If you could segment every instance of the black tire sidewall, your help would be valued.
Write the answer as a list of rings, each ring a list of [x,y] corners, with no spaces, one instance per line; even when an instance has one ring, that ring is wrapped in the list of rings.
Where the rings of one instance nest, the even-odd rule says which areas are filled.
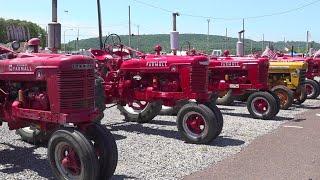
[[[270,93],[266,92],[255,92],[250,95],[247,101],[247,108],[249,112],[254,118],[259,119],[269,120],[270,119],[274,119],[274,118],[278,112],[277,107],[277,103],[275,98]],[[253,111],[253,107],[251,106],[252,102],[256,97],[260,97],[268,101],[269,106],[269,112],[266,114],[261,115],[257,114]]]

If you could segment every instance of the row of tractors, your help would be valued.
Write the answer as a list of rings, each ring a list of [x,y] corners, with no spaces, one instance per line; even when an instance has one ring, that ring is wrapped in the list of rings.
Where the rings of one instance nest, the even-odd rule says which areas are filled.
[[[223,57],[214,57],[189,49],[185,56],[161,55],[162,47],[156,45],[154,54],[146,54],[123,45],[119,36],[112,34],[106,38],[103,49],[90,49],[85,55],[37,54],[37,50],[32,53],[17,53],[5,47],[0,47],[0,112],[1,122],[7,122],[10,130],[16,130],[23,140],[32,143],[48,143],[48,157],[53,173],[57,179],[109,179],[116,169],[118,157],[117,145],[113,136],[101,123],[106,105],[116,105],[127,121],[141,123],[148,123],[156,116],[162,113],[177,115],[177,128],[183,139],[188,143],[201,144],[208,144],[219,136],[223,128],[223,116],[216,104],[231,105],[235,100],[246,101],[248,110],[253,118],[262,119],[274,119],[281,109],[288,109],[293,103],[301,104],[308,98],[315,98],[320,94],[319,84],[313,79],[320,74],[320,67],[316,58],[299,58],[283,57],[274,61],[264,57],[231,57],[226,50]]]

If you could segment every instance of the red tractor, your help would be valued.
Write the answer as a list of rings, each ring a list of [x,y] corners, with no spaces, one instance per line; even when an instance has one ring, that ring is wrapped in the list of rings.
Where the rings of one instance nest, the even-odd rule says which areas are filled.
[[[223,118],[219,109],[214,104],[209,103],[212,93],[208,91],[208,67],[209,61],[207,57],[203,56],[178,56],[160,55],[161,47],[159,46],[155,47],[156,54],[151,54],[147,55],[133,50],[122,45],[120,37],[112,33],[106,38],[105,43],[104,50],[91,50],[92,55],[97,59],[97,67],[101,77],[103,77],[105,88],[106,104],[116,103],[118,108],[125,117],[125,121],[132,121],[140,123],[145,123],[150,121],[159,114],[163,105],[172,107],[176,105],[179,101],[190,100],[194,101],[183,106],[180,110],[177,116],[177,127],[182,136],[187,142],[194,143],[209,143],[221,133],[223,125]]]
[[[214,91],[217,86],[220,93],[216,103],[224,105],[231,105],[236,98],[245,97],[243,100],[247,100],[247,107],[249,112],[254,118],[263,119],[272,119],[276,116],[280,109],[280,103],[278,98],[273,92],[269,91],[268,80],[268,73],[269,63],[268,59],[264,58],[259,58],[259,59],[247,57],[230,57],[226,55],[225,57],[211,57],[210,62],[209,90]]]
[[[94,61],[92,58],[83,56],[69,56],[54,54],[30,54],[16,53],[4,47],[0,47],[0,123],[6,122],[10,130],[15,130],[19,129],[24,133],[29,133],[20,129],[26,127],[31,128],[34,137],[48,138],[48,159],[54,175],[58,179],[79,179],[83,180],[92,179],[106,179],[112,176],[116,168],[118,155],[115,140],[110,132],[104,127],[94,122],[103,117],[102,112],[95,105],[95,86]]]

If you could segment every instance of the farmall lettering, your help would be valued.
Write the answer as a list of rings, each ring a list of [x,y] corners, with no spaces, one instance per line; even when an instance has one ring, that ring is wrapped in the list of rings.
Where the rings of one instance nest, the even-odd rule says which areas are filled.
[[[152,62],[147,62],[146,66],[149,67],[167,67],[167,61],[150,61]]]
[[[25,64],[10,64],[8,68],[9,72],[32,72],[32,67]]]
[[[228,67],[232,67],[239,66],[239,62],[235,62],[229,61],[231,62],[221,62],[221,66]]]

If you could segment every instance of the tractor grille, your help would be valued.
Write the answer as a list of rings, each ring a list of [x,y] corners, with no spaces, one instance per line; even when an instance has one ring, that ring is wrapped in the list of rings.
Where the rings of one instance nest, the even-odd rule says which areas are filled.
[[[304,84],[306,79],[306,70],[300,70],[299,78],[300,80],[300,84]]]
[[[193,92],[204,93],[208,91],[208,67],[204,66],[193,66],[191,71],[190,74],[190,81],[191,91]]]
[[[61,111],[69,111],[85,109],[94,109],[94,70],[71,70],[69,71],[65,71],[59,72],[57,76],[58,78],[59,99]]]
[[[268,83],[268,73],[269,67],[264,64],[261,64],[259,70],[259,75],[258,73],[259,78],[259,82],[262,83]]]

